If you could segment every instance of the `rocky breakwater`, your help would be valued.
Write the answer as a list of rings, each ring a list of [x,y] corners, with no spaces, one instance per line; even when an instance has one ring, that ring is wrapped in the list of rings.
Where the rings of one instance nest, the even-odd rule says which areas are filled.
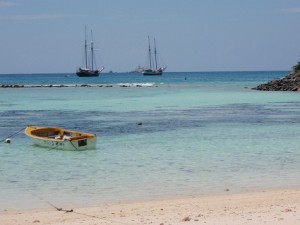
[[[270,91],[300,91],[300,71],[299,71],[288,74],[287,76],[277,80],[273,80],[265,84],[262,84],[252,89],[255,89],[253,90]]]

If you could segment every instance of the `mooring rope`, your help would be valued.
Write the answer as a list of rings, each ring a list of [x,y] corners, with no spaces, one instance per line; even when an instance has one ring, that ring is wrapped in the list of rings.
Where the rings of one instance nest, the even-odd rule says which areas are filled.
[[[20,185],[21,187],[33,196],[39,199],[40,200],[45,202],[54,208],[58,211],[62,211],[66,213],[70,213],[71,212],[80,215],[88,217],[95,218],[108,222],[111,222],[115,224],[129,225],[130,224],[118,221],[114,221],[113,219],[109,219],[95,215],[93,215],[85,213],[78,212],[72,209],[64,209],[56,206],[48,200],[45,199],[33,192],[28,189],[22,185]]]
[[[5,140],[14,136],[18,134],[26,128],[23,128],[21,129],[17,132],[12,134],[0,141],[0,143],[5,141]]]
[[[74,150],[78,150],[74,144],[73,144],[71,140],[68,141],[72,144],[71,145],[76,149]]]
[[[61,211],[67,213],[71,213],[69,212],[75,213],[79,215],[85,216],[93,218],[96,218],[107,222],[111,222],[117,224],[128,225],[128,223],[117,221],[112,220],[114,219],[109,219],[94,215],[92,215],[84,213],[77,212],[72,209],[66,209],[59,207],[58,207],[49,201],[35,193],[30,190],[21,184],[17,185],[29,193],[33,196],[46,203],[58,211]],[[13,137],[18,134],[26,128],[23,128],[18,131],[10,135],[2,140],[0,140],[0,143],[3,142],[9,138]],[[70,141],[70,142],[76,151],[77,150],[79,149]],[[56,146],[55,146],[52,148],[49,149],[54,149],[58,147]],[[1,170],[0,173],[3,173]]]
[[[66,209],[60,208],[56,206],[49,201],[43,198],[37,194],[27,188],[22,184],[18,182],[17,182],[16,186],[17,186],[22,189],[29,193],[30,194],[34,197],[42,201],[47,203],[58,211],[63,211],[67,213],[72,212],[73,212],[73,209]],[[0,170],[0,174],[4,177],[4,172]]]
[[[43,198],[37,194],[31,191],[27,188],[20,184],[19,186],[21,187],[33,196],[37,198],[42,201],[46,202],[47,203],[58,211],[63,211],[67,213],[69,212],[73,212],[73,209],[66,209],[60,208],[56,206],[49,201]]]
[[[88,217],[95,218],[108,222],[111,222],[115,224],[129,225],[128,223],[117,221],[112,220],[114,219],[109,219],[104,217],[96,216],[98,215],[93,215],[85,213],[78,212],[72,209],[64,209],[56,206],[48,200],[45,199],[30,190],[22,185],[18,185],[21,187],[33,196],[39,199],[40,200],[45,202],[54,208],[58,211],[62,211],[66,213],[70,213],[71,212],[80,215]]]

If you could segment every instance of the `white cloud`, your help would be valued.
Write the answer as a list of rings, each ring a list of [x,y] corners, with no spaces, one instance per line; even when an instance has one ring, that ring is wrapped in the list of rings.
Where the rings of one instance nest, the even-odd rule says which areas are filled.
[[[281,12],[286,13],[300,13],[300,7],[297,7],[293,8],[285,9],[281,10]]]
[[[56,19],[63,18],[69,18],[74,17],[74,15],[70,15],[56,14],[38,14],[36,15],[20,15],[4,16],[0,16],[0,20],[8,20],[21,21],[38,20]]]
[[[11,2],[5,1],[0,1],[0,8],[11,7],[11,6],[15,6],[16,4]]]

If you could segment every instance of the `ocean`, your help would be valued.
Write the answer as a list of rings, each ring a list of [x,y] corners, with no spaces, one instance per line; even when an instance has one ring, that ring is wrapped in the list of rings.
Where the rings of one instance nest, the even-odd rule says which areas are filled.
[[[300,184],[300,92],[262,92],[251,89],[258,85],[287,75],[288,71],[258,71],[254,72],[191,72],[165,73],[161,76],[146,76],[130,73],[104,73],[94,78],[80,78],[73,74],[0,74],[0,85],[24,85],[24,88],[0,88],[0,141],[13,134],[10,144],[0,143],[0,210],[48,208],[53,204],[59,207],[83,207],[106,203],[202,195],[243,192],[282,188],[299,188]],[[73,130],[89,132],[97,134],[97,146],[96,150],[78,151],[65,151],[34,146],[24,134],[23,130],[28,124],[46,126],[58,126]]]

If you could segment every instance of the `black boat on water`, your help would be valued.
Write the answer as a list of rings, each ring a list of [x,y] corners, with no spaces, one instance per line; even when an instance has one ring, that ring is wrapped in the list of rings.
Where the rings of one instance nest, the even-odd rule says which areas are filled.
[[[158,64],[157,53],[156,46],[156,42],[154,37],[154,60],[152,57],[152,51],[150,41],[150,39],[148,35],[148,40],[149,44],[148,51],[149,67],[147,67],[143,68],[142,73],[144,75],[162,75],[163,71],[167,68],[165,67],[159,67]]]
[[[91,32],[90,52],[90,54],[88,54],[88,44],[87,40],[86,27],[85,29],[85,34],[84,53],[84,66],[78,68],[77,73],[76,71],[77,76],[82,77],[95,77],[99,76],[100,72],[105,68],[103,66],[100,70],[98,69],[97,68],[95,60],[94,47],[92,31]]]

